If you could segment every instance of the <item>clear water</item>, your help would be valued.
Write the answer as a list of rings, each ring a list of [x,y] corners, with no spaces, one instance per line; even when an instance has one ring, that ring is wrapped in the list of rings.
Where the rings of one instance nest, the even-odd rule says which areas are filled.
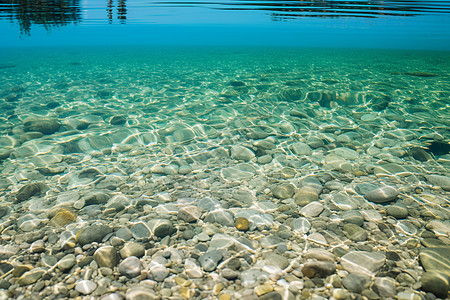
[[[431,292],[445,299],[445,291],[420,288],[424,271],[449,272],[445,256],[437,269],[430,268],[421,255],[444,256],[449,247],[450,103],[450,4],[445,1],[151,1],[71,1],[27,2],[0,2],[0,166],[0,299],[54,299],[81,296],[74,284],[86,279],[101,285],[96,291],[87,293],[93,299],[115,292],[128,298],[137,285],[146,288],[165,299],[214,299],[220,296],[237,299],[260,293],[255,286],[265,284],[295,300],[337,297],[336,287],[320,287],[332,274],[313,281],[307,278],[303,253],[313,247],[327,250],[338,265],[347,251],[383,253],[390,261],[371,275],[396,280],[393,293],[370,288],[383,297],[411,297]],[[161,280],[148,268],[148,281],[117,276],[93,263],[82,265],[81,261],[101,246],[114,245],[118,251],[128,241],[138,241],[149,250],[141,260],[147,268],[153,261],[164,261],[171,273]],[[224,234],[235,241],[225,252],[222,262],[234,255],[242,262],[239,281],[223,279],[222,266],[192,278],[192,266],[202,265],[197,258],[221,242]],[[316,217],[303,210],[306,204],[294,196],[277,196],[277,187],[290,183],[300,195],[308,177],[320,178],[319,202],[327,209]],[[366,184],[394,186],[399,194],[394,201],[380,204],[367,200],[361,190]],[[361,241],[343,233],[347,211],[364,214],[362,226],[369,237]],[[115,234],[81,246],[80,233],[94,223],[108,224]],[[282,274],[262,266],[261,257],[266,252],[281,254],[295,266]],[[177,232],[162,239],[140,231],[155,219],[171,220]],[[33,284],[23,284],[23,276],[11,274],[23,264],[47,272]],[[203,216],[192,223],[180,219],[179,211],[190,204],[202,209]],[[75,252],[78,266],[64,271],[48,263]],[[407,207],[406,217],[389,213],[389,203]],[[240,216],[251,221],[250,231],[241,231],[234,222]],[[98,203],[88,197],[92,191],[108,194],[108,201]],[[40,183],[39,192],[23,197],[23,186]],[[297,228],[303,216],[314,229]],[[35,240],[42,241],[44,250],[32,252]],[[283,237],[274,247],[264,237]],[[262,280],[253,283],[249,272],[257,271]],[[298,279],[288,282],[282,276],[293,273]],[[345,264],[337,274],[342,279],[347,276]],[[133,232],[131,237],[124,238],[125,227]],[[185,276],[193,281],[182,287]],[[295,148],[308,143],[308,150]],[[223,290],[213,287],[220,280]],[[237,144],[244,153],[235,154]],[[195,237],[186,238],[190,229]]]

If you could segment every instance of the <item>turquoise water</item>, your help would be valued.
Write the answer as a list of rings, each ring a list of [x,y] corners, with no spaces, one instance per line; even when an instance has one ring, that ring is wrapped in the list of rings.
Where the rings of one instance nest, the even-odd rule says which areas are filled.
[[[144,2],[128,1],[90,2],[67,1],[23,3],[0,3],[0,124],[0,299],[221,299],[446,299],[449,291],[450,211],[450,23],[448,2],[386,1],[324,1]]]

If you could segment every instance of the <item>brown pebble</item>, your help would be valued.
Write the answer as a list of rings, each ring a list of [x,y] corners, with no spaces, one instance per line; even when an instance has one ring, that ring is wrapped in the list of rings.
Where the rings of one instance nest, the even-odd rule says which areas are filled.
[[[249,230],[250,223],[249,220],[243,217],[238,217],[235,221],[235,227],[240,231],[245,231]]]

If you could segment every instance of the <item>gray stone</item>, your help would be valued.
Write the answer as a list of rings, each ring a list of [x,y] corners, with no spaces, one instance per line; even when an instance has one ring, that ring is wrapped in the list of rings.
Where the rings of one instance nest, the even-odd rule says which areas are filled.
[[[199,257],[199,261],[203,269],[208,272],[214,271],[217,267],[218,263],[223,257],[222,253],[220,251],[216,250],[212,250],[207,252]]]
[[[104,237],[112,232],[112,230],[109,226],[105,225],[99,225],[95,224],[81,229],[80,230],[77,234],[76,238],[78,243],[82,246],[94,242],[101,242]]]
[[[310,203],[319,199],[319,193],[320,193],[316,188],[309,186],[303,186],[295,192],[295,195],[293,196],[295,203],[301,206],[304,206]]]
[[[302,272],[305,275],[310,278],[318,277],[323,278],[335,273],[336,269],[336,265],[334,262],[324,261],[320,261],[313,259],[314,260],[309,260],[303,265]]]
[[[311,224],[310,223],[306,218],[302,217],[300,218],[294,219],[292,223],[292,227],[295,233],[304,234],[308,233],[311,228]]]
[[[153,234],[155,236],[161,238],[166,237],[164,236],[169,236],[176,232],[176,230],[171,221],[170,221],[166,219],[153,219],[148,222],[148,224],[149,228]]]
[[[301,142],[297,142],[291,145],[290,144],[290,148],[293,153],[297,155],[311,155],[312,153],[312,151],[309,145],[306,144]]]
[[[337,148],[332,151],[334,154],[342,158],[350,160],[354,160],[358,158],[359,156],[359,154],[354,150],[344,147],[339,147],[341,148]]]
[[[386,260],[385,255],[379,252],[353,251],[350,252],[341,257],[341,264],[344,269],[351,273],[356,273],[370,275],[370,276],[375,275],[378,271],[384,264]]]
[[[254,158],[255,156],[255,154],[251,150],[246,147],[238,145],[231,147],[231,158],[233,159],[245,161],[245,162],[250,160]]]
[[[239,277],[240,273],[236,271],[229,268],[226,268],[222,270],[221,275],[224,278],[228,280],[233,280]]]
[[[104,295],[99,298],[101,300],[123,300],[125,299],[121,294],[117,293],[109,293],[111,294]]]
[[[308,217],[316,217],[321,214],[324,209],[323,205],[320,202],[316,201],[315,201],[310,203],[301,209],[300,212],[303,216]]]
[[[80,281],[76,284],[75,289],[77,291],[84,295],[88,295],[92,293],[97,287],[97,284],[94,282],[90,280],[84,280]]]
[[[104,246],[97,249],[94,254],[94,258],[99,267],[103,267],[114,268],[119,262],[119,255],[116,250],[113,246]]]
[[[39,132],[43,134],[52,134],[56,132],[60,129],[61,125],[61,124],[58,120],[50,118],[26,118],[28,119],[24,120],[25,131],[32,132]]]
[[[355,187],[356,192],[357,192],[362,195],[364,195],[373,190],[377,189],[378,187],[377,185],[369,183],[357,183]]]
[[[397,219],[403,219],[407,217],[408,215],[408,210],[406,206],[404,204],[400,203],[396,203],[392,205],[388,205],[386,208],[386,211],[387,215],[394,217]]]
[[[136,286],[127,290],[126,295],[126,300],[154,300],[159,299],[159,298],[154,291],[149,288],[141,286]]]
[[[193,205],[190,205],[186,206],[182,206],[178,212],[178,219],[182,220],[189,223],[197,221],[201,217],[202,213],[202,209],[199,207]]]
[[[348,275],[342,280],[342,282],[343,286],[350,291],[356,293],[360,294],[364,289],[368,288],[371,282],[371,277],[367,275],[361,274],[352,273]]]
[[[46,192],[48,188],[46,184],[41,182],[37,182],[33,183],[30,183],[26,184],[20,188],[16,195],[17,202],[21,202],[27,200],[32,197],[41,195]]]
[[[368,237],[366,230],[365,230],[357,225],[350,223],[348,223],[343,226],[343,231],[346,233],[347,237],[353,241],[357,242],[361,242],[367,240],[367,235]]]
[[[436,247],[428,248],[421,249],[420,254],[419,252],[420,261],[422,265],[427,272],[436,272],[444,274],[450,277],[450,255],[449,257],[450,250],[450,246],[444,246],[440,247]]]
[[[383,299],[396,296],[396,283],[394,279],[387,277],[376,277],[374,281],[372,288],[382,299]]]
[[[18,283],[20,286],[24,286],[32,284],[38,281],[46,272],[46,270],[42,268],[36,268],[26,272],[18,279]]]
[[[129,242],[128,244],[127,242],[119,252],[120,256],[124,259],[131,256],[140,257],[144,256],[145,254],[145,248],[142,244],[135,242]]]
[[[149,228],[145,223],[141,222],[140,222],[133,225],[130,231],[135,239],[149,238],[151,236],[151,232]]]
[[[434,272],[425,272],[420,279],[422,285],[421,289],[426,292],[429,292],[440,298],[447,298],[448,294],[449,286],[449,277],[445,274]]]
[[[282,271],[283,270],[289,265],[289,260],[286,258],[280,255],[276,254],[272,252],[268,252],[263,254],[263,257],[265,264],[266,265],[279,267]]]
[[[335,262],[335,258],[333,254],[328,251],[324,249],[318,248],[313,248],[304,253],[304,257],[307,259],[312,259],[316,260],[323,261]]]
[[[342,214],[342,218],[344,222],[350,223],[354,224],[358,226],[362,226],[364,223],[364,218],[362,214],[358,211],[354,210],[351,210],[347,211]]]
[[[279,199],[283,199],[290,198],[294,195],[295,190],[293,185],[288,183],[284,183],[279,185],[278,185],[273,188],[272,187],[272,192],[273,196]]]
[[[132,278],[136,277],[140,275],[142,270],[142,264],[138,257],[132,256],[125,258],[120,264],[119,263],[118,269],[121,274],[126,276],[130,278]]]
[[[426,175],[425,178],[426,176],[427,181],[434,185],[441,187],[442,189],[446,191],[450,191],[450,178],[449,176],[435,175]]]
[[[399,193],[398,190],[393,187],[389,186],[383,186],[376,189],[370,191],[365,194],[365,198],[370,201],[376,203],[383,203],[391,201],[396,199]]]
[[[207,214],[204,219],[205,222],[213,223],[215,224],[219,224],[223,226],[234,226],[234,218],[232,214],[222,208],[216,208],[215,210],[208,213]]]
[[[76,263],[75,255],[73,254],[69,254],[65,256],[58,262],[57,267],[63,272],[65,272],[70,271],[70,270]]]
[[[97,192],[91,192],[87,194],[81,199],[84,200],[84,201],[86,205],[103,204],[107,203],[110,198],[111,197],[107,194],[103,192],[95,191]]]

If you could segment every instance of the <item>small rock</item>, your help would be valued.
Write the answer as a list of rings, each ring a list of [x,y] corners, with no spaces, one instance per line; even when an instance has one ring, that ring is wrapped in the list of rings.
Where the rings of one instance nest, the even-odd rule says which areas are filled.
[[[135,286],[127,290],[126,295],[126,300],[155,300],[160,298],[155,294],[155,292],[154,291],[148,288],[139,286]]]
[[[289,260],[283,256],[277,254],[272,252],[268,252],[263,254],[263,258],[265,263],[265,265],[278,267],[279,268],[282,270],[283,270],[288,267],[289,263]]]
[[[386,299],[384,298],[394,297],[396,294],[396,287],[395,283],[397,283],[392,278],[386,277],[376,277],[374,281],[372,288],[381,298]]]
[[[88,226],[79,230],[76,235],[76,239],[78,243],[82,246],[94,242],[101,242],[103,238],[107,235],[112,232],[112,230],[109,226],[105,225],[99,225],[95,224],[95,225]]]
[[[358,226],[362,226],[364,223],[364,218],[362,214],[358,211],[354,210],[350,210],[343,213],[342,216],[343,221],[347,223],[351,223],[356,225]]]
[[[247,218],[241,217],[237,217],[235,221],[235,227],[240,231],[245,231],[249,230],[250,224],[249,220]]]
[[[33,253],[40,253],[45,251],[45,244],[43,240],[38,240],[34,242],[33,242],[30,247],[30,252]]]
[[[46,270],[41,268],[36,268],[26,272],[18,279],[18,283],[20,286],[24,286],[32,284],[38,281],[46,272]]]
[[[293,196],[295,203],[301,206],[304,206],[314,201],[317,201],[319,197],[319,193],[316,188],[308,186],[303,186],[295,192],[295,195]]]
[[[357,273],[369,275],[375,275],[378,271],[384,264],[386,260],[385,255],[379,252],[353,251],[350,252],[341,257],[341,264],[344,269],[351,273]]]
[[[255,154],[249,149],[243,146],[238,145],[231,147],[231,158],[233,159],[245,161],[249,161],[255,157]]]
[[[420,261],[426,272],[436,272],[444,274],[450,277],[450,255],[449,257],[450,250],[450,246],[444,246],[440,247],[434,247],[421,249],[420,254],[419,252]]]
[[[444,190],[446,191],[450,191],[450,178],[449,176],[433,175],[426,175],[425,178],[432,184],[440,187]]]
[[[94,254],[94,258],[97,263],[99,267],[104,267],[113,268],[118,265],[119,260],[119,256],[117,252],[113,246],[104,246],[97,249]]]
[[[290,144],[290,148],[293,153],[297,155],[311,155],[312,153],[312,151],[309,145],[306,144],[301,142],[297,142],[291,145]]]
[[[97,288],[97,284],[94,282],[90,280],[82,280],[77,283],[75,287],[75,290],[84,295],[86,295],[90,294]]]
[[[153,219],[148,222],[148,224],[149,228],[153,234],[155,236],[161,238],[172,235],[176,230],[171,221],[170,221],[166,219]]]
[[[131,257],[128,257],[119,264],[118,269],[121,274],[127,276],[127,277],[132,278],[136,277],[140,275],[142,270],[142,264],[138,257],[133,256],[129,256]]]
[[[123,248],[119,251],[120,256],[124,259],[131,256],[140,257],[144,256],[145,254],[145,247],[139,243],[135,242],[128,242],[130,243],[126,243]]]
[[[386,208],[386,211],[387,215],[394,217],[397,219],[403,219],[407,217],[408,215],[408,210],[406,206],[404,204],[400,203],[396,203],[392,205],[388,205]]]
[[[61,125],[61,124],[58,120],[49,118],[26,118],[28,119],[24,120],[25,131],[30,132],[39,132],[43,134],[52,134],[56,132],[60,129]]]
[[[50,220],[49,225],[53,227],[61,227],[74,222],[77,220],[77,215],[69,211],[60,211]]]
[[[236,271],[229,268],[222,269],[221,276],[228,280],[232,280],[237,279],[240,273]]]
[[[217,266],[219,261],[223,258],[223,256],[221,252],[217,250],[213,250],[207,252],[199,257],[199,261],[203,269],[208,272],[211,272],[215,270]]]
[[[434,272],[425,272],[422,276],[420,280],[422,284],[421,290],[432,293],[436,296],[443,299],[447,297],[449,288],[449,277],[445,274]]]
[[[367,235],[368,237],[366,230],[354,224],[350,223],[343,225],[343,231],[346,233],[347,237],[353,241],[357,242],[361,242],[367,240]]]
[[[315,201],[310,203],[301,209],[300,212],[303,216],[308,217],[316,217],[321,214],[324,209],[323,205],[320,202],[316,201]]]
[[[352,292],[360,294],[364,289],[368,288],[371,282],[371,280],[370,276],[361,274],[352,273],[348,275],[342,280],[342,282],[343,286],[351,292]]]
[[[201,217],[202,213],[202,209],[199,207],[193,205],[189,205],[181,208],[178,212],[178,219],[182,220],[189,223],[197,221]]]
[[[273,196],[279,199],[283,199],[290,198],[294,195],[295,190],[293,185],[288,183],[283,183],[285,184],[278,185],[273,188],[272,191]]]
[[[335,273],[336,269],[336,264],[332,262],[324,261],[312,260],[308,260],[304,265],[302,269],[302,273],[306,276],[310,278],[318,277],[323,278]]]
[[[63,272],[71,271],[70,270],[76,263],[75,255],[73,254],[69,254],[65,256],[58,262],[57,267],[59,267],[57,268]]]
[[[267,285],[259,285],[254,288],[254,291],[257,296],[261,296],[268,293],[273,291],[273,287],[271,285],[265,284]]]
[[[365,194],[365,198],[370,201],[376,203],[383,203],[391,201],[396,199],[399,194],[398,190],[390,186],[383,186],[376,189],[370,191]]]
[[[110,120],[110,124],[113,125],[122,125],[126,123],[127,119],[123,116],[119,116],[121,115],[117,116],[113,116]]]
[[[16,197],[17,201],[21,202],[27,200],[32,197],[38,195],[45,193],[48,189],[47,185],[44,185],[46,184],[39,182],[35,182],[37,183],[30,183],[25,185],[20,188],[16,195]]]

